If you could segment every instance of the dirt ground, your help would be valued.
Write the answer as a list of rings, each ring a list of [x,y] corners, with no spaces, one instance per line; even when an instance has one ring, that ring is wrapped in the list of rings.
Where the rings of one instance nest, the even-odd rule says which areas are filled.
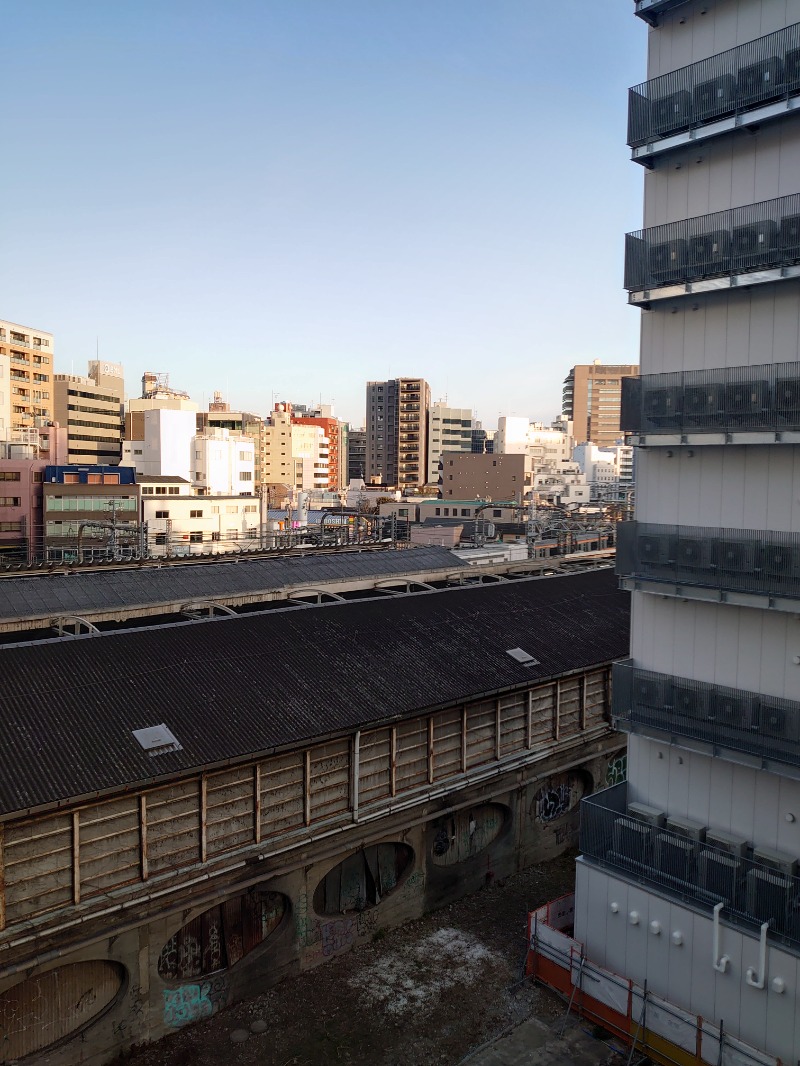
[[[338,1066],[345,1063],[376,1066],[456,1066],[468,1052],[531,1014],[550,1022],[566,1009],[554,995],[522,979],[526,945],[525,923],[528,910],[572,890],[574,883],[574,854],[495,883],[472,896],[384,934],[266,992],[118,1060],[129,1066]],[[230,1038],[236,1029],[249,1034],[242,1043]],[[266,1023],[264,1033],[252,1033],[252,1023]]]

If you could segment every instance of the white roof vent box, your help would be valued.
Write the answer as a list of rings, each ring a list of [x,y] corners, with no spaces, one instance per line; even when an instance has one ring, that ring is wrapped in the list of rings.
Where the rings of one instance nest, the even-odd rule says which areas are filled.
[[[507,654],[521,664],[527,666],[540,665],[539,661],[520,647],[515,647],[517,648],[508,649],[506,653]]]
[[[152,757],[182,750],[182,746],[168,727],[163,723],[159,725],[131,731],[134,737],[145,751]]]

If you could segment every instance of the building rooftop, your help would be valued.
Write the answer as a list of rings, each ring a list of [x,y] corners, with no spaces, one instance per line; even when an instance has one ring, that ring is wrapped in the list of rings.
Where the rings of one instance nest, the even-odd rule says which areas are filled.
[[[161,484],[165,483],[176,484],[192,484],[188,480],[178,476],[164,475],[136,474],[136,484],[146,483]]]
[[[313,606],[0,648],[0,714],[3,724],[0,740],[0,813],[16,812],[166,778],[206,766],[217,765],[497,693],[628,655],[629,595],[618,589],[614,572],[610,569],[582,574]],[[147,754],[132,732],[164,724],[182,748],[156,755]],[[525,665],[507,653],[519,647],[534,658]]]

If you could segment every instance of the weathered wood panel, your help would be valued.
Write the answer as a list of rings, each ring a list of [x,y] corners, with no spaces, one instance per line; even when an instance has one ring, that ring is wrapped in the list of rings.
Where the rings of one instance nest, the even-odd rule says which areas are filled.
[[[450,710],[439,712],[433,716],[434,755],[433,760],[433,779],[437,781],[456,775],[461,772],[462,724],[462,711],[459,707]]]
[[[252,767],[242,766],[224,772],[208,775],[206,781],[206,849],[207,857],[244,847],[254,842],[254,783]]]
[[[556,698],[556,683],[551,683],[534,688],[531,693],[531,747],[535,748],[541,745],[550,743],[554,737],[554,721]]]
[[[559,721],[559,735],[561,739],[576,735],[580,730],[582,691],[582,677],[571,677],[563,679],[560,684]]]
[[[6,823],[4,849],[6,922],[10,924],[41,912],[68,905],[73,902],[73,822],[71,813],[64,813],[14,824]]]
[[[468,768],[483,764],[494,760],[496,743],[496,707],[494,699],[469,705],[467,709],[467,764]]]
[[[526,748],[527,730],[527,693],[514,693],[499,699],[500,720],[500,757],[511,754],[521,752]]]
[[[584,717],[586,728],[601,724],[608,719],[607,691],[608,687],[608,668],[589,672],[585,678],[585,694]]]
[[[304,753],[294,752],[267,759],[260,764],[261,794],[261,832],[262,838],[272,837],[279,833],[302,826],[304,821]]]
[[[148,847],[148,866],[150,876],[174,868],[192,865],[200,860],[200,787],[197,778],[148,792],[146,807]]]
[[[310,785],[311,801],[311,817],[313,821],[320,821],[345,812],[350,808],[350,738],[344,738],[312,748],[310,761],[311,773]]]
[[[396,791],[399,793],[426,783],[428,779],[428,727],[426,718],[403,721],[397,727],[396,776]]]
[[[80,886],[80,895],[82,899],[97,893],[138,880],[140,875],[139,797],[132,795],[87,806],[79,810],[79,839],[78,843]]]
[[[388,798],[391,793],[391,730],[384,729],[361,734],[359,760],[359,805],[364,806],[375,801]]]

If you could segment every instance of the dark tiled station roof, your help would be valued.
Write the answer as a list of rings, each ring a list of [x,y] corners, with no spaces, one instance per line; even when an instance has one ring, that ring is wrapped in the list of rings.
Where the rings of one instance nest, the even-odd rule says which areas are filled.
[[[629,648],[629,594],[618,589],[613,569],[578,574],[264,612],[0,648],[0,813],[8,813],[143,782],[442,707],[626,656]],[[182,751],[152,756],[143,750],[131,731],[165,723],[182,745]],[[519,647],[539,663],[523,665],[507,653]]]

